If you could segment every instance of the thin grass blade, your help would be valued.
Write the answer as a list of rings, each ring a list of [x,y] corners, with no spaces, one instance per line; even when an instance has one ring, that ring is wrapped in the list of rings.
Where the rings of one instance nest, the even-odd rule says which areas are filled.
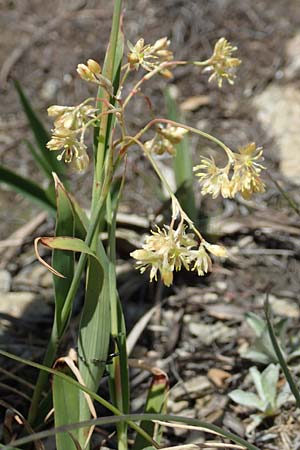
[[[43,171],[49,180],[50,181],[52,181],[52,169],[50,165],[47,161],[46,158],[43,158],[38,150],[27,140],[25,140],[26,145],[33,158],[37,164]]]

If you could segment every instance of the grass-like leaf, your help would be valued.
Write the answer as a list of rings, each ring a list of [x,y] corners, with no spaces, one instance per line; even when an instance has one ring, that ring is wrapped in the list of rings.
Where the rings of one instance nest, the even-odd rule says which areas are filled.
[[[110,337],[111,326],[110,323],[110,292],[108,270],[105,252],[99,243],[97,251],[98,258],[102,261],[103,267],[100,272],[96,261],[90,259],[88,267],[84,305],[80,325],[78,343],[79,369],[87,387],[95,392],[97,391],[106,366]],[[84,420],[90,417],[90,411],[83,395],[81,393],[80,398],[80,409],[79,414],[80,420]],[[86,434],[88,430],[83,429],[79,440],[80,444],[84,444],[86,440]]]
[[[271,313],[267,295],[264,308],[265,310],[265,314],[269,333],[272,344],[280,365],[292,392],[295,398],[298,409],[300,406],[300,392],[294,380],[293,376],[288,367],[277,340],[272,323],[270,316]]]
[[[62,176],[64,172],[63,165],[58,162],[56,158],[56,153],[51,152],[46,149],[46,143],[49,141],[50,137],[44,126],[32,107],[19,82],[15,80],[13,80],[23,108],[32,131],[35,137],[36,142],[38,146],[40,158],[41,159],[45,160],[45,164],[49,165],[53,171]]]
[[[74,253],[66,250],[55,249],[53,252],[52,261],[52,266],[59,272],[64,272],[64,278],[54,276],[53,280],[55,293],[55,322],[54,326],[57,327],[58,336],[62,334],[61,314],[66,296],[69,290],[74,273]],[[57,208],[56,229],[55,233],[56,237],[67,236],[74,237],[75,229],[75,224],[73,208],[69,198],[62,184],[56,175],[54,175]]]
[[[57,427],[78,422],[79,400],[79,391],[77,387],[69,383],[63,379],[54,375],[52,387],[53,395],[53,401],[55,425]],[[56,434],[56,446],[57,450],[77,450],[74,441],[69,433],[60,433]],[[66,366],[59,366],[57,369],[68,375],[72,376],[70,369]],[[80,430],[72,430],[73,438],[78,442],[79,432]]]
[[[158,369],[153,369],[153,376],[151,384],[149,388],[147,399],[144,412],[148,414],[149,413],[165,413],[169,383],[167,375],[162,371]],[[142,421],[140,425],[143,430],[144,430],[157,441],[160,442],[155,435],[154,437],[155,428],[155,424],[150,421]],[[133,448],[133,450],[141,450],[146,448],[149,444],[142,435],[137,435]],[[159,431],[155,434],[160,435]]]
[[[186,135],[180,143],[176,145],[176,154],[173,160],[175,164],[173,164],[177,189],[177,195],[181,205],[184,210],[196,224],[197,216],[198,218],[193,187],[193,165],[188,137]],[[168,116],[169,119],[177,122],[181,122],[181,118],[175,101],[170,93],[170,89],[166,89],[165,94]]]
[[[0,166],[0,183],[4,183],[10,186],[15,190],[19,192],[23,195],[27,197],[36,202],[45,209],[53,214],[55,211],[55,202],[53,196],[49,196],[46,190],[42,188],[36,183],[28,179],[23,177],[12,171],[7,168]]]
[[[0,349],[0,355],[11,359],[21,363],[35,368],[56,376],[76,387],[83,392],[87,393],[90,397],[117,416],[122,416],[121,412],[113,405],[90,389],[76,381],[75,379],[59,371],[44,365],[30,361],[5,351]],[[149,436],[133,421],[124,419],[133,430],[142,435],[148,440],[150,444],[158,448],[158,446],[154,440]],[[66,426],[62,427],[61,432],[92,426],[91,420],[81,423],[78,427],[78,424],[71,426]],[[23,443],[30,442],[40,438],[33,438],[29,436],[29,437],[20,439]],[[19,440],[13,442],[15,446],[19,445]],[[11,446],[5,446],[5,449],[13,447]],[[48,434],[51,435],[57,434],[56,432]],[[22,441],[22,439],[29,439],[26,441]],[[45,437],[49,435],[47,434]]]

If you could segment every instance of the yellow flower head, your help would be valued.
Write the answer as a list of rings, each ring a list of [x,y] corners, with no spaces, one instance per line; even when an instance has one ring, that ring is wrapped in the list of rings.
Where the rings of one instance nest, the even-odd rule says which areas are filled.
[[[166,226],[162,229],[157,227],[157,231],[151,231],[151,235],[146,237],[145,243],[142,248],[131,253],[132,257],[137,260],[136,265],[140,272],[144,273],[147,268],[150,268],[150,281],[157,280],[157,273],[160,273],[162,281],[167,286],[171,286],[173,279],[173,272],[181,270],[183,266],[187,270],[193,270],[197,272],[199,276],[203,276],[211,270],[212,266],[212,262],[206,250],[215,255],[223,257],[227,255],[226,251],[223,246],[216,245],[212,245],[204,241],[198,244],[193,233],[187,233],[182,221],[176,229]]]
[[[216,79],[219,87],[222,87],[223,79],[227,80],[229,84],[233,84],[235,76],[233,72],[235,68],[236,68],[241,64],[241,60],[231,56],[238,48],[233,46],[223,37],[216,42],[213,54],[207,62],[207,66],[204,70],[212,72],[211,76],[209,78],[209,82]]]
[[[170,41],[167,37],[163,37],[155,42],[154,45],[146,44],[146,46],[143,38],[139,39],[134,46],[128,41],[128,46],[130,51],[128,54],[128,58],[129,66],[131,70],[138,70],[141,65],[146,71],[151,71],[157,67],[162,63],[173,59],[173,53],[169,49]],[[166,71],[162,70],[162,74],[169,77],[169,71],[165,70]]]
[[[256,147],[255,143],[251,143],[246,146],[239,148],[239,154],[234,154],[234,163],[233,174],[231,182],[232,186],[232,193],[233,197],[238,191],[245,199],[249,199],[253,193],[263,193],[265,190],[265,186],[263,182],[260,178],[260,174],[264,167],[258,161],[263,159],[262,155],[263,151],[261,147]]]
[[[154,279],[157,280],[157,272],[160,272],[162,280],[166,286],[170,286],[173,280],[173,270],[180,271],[183,265],[187,269],[189,269],[189,252],[191,248],[197,245],[197,243],[194,239],[194,235],[185,232],[184,228],[180,227],[176,230],[168,227],[161,229],[157,226],[157,231],[151,231],[151,235],[146,237],[145,243],[142,249],[132,252],[131,256],[138,261],[136,264],[142,273],[149,267],[151,267],[150,276],[150,282]]]
[[[214,159],[202,158],[200,165],[194,167],[201,186],[201,192],[203,195],[210,194],[214,199],[220,194],[225,198],[232,198],[239,192],[245,199],[249,199],[253,193],[263,193],[266,187],[260,177],[261,172],[265,167],[258,161],[263,160],[262,153],[262,148],[256,147],[255,143],[251,143],[238,149],[240,153],[234,153],[230,151],[230,158],[227,165],[223,168],[216,166]],[[231,170],[233,176],[229,176]]]
[[[228,176],[229,166],[222,168],[217,167],[213,158],[209,159],[208,158],[204,158],[200,161],[200,165],[195,166],[194,169],[199,180],[201,187],[201,192],[204,196],[208,194],[215,198],[220,194],[225,198],[231,197],[231,185]]]

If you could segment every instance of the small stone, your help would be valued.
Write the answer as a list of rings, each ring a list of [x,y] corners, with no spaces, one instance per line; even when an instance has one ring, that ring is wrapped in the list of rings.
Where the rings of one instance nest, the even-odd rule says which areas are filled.
[[[273,154],[279,149],[280,161],[280,169],[283,175],[288,178],[296,184],[300,184],[299,174],[300,168],[300,153],[298,150],[300,147],[300,135],[299,131],[300,113],[300,93],[298,88],[290,84],[285,86],[279,85],[275,83],[271,83],[263,92],[254,98],[254,106],[256,107],[258,118],[261,122],[263,127],[269,135],[274,140],[275,146]]]
[[[300,33],[297,33],[292,39],[288,40],[286,46],[287,62],[287,66],[284,72],[285,75],[287,79],[292,80],[300,76]]]
[[[16,318],[20,318],[26,316],[30,318],[43,316],[47,316],[51,314],[51,308],[46,302],[41,299],[40,295],[30,292],[8,292],[1,295],[0,312],[10,315]]]
[[[170,397],[173,401],[182,399],[187,398],[198,398],[206,394],[211,390],[212,386],[210,382],[206,376],[201,375],[194,377],[187,381],[178,385],[171,389],[170,393]]]
[[[245,427],[242,421],[237,418],[237,416],[232,414],[226,411],[223,421],[224,426],[235,433],[242,437],[246,436],[245,435]]]
[[[1,293],[5,293],[10,291],[12,278],[9,272],[5,270],[0,270],[0,291]]]
[[[294,318],[296,319],[300,317],[300,313],[299,306],[294,302],[290,299],[279,298],[272,294],[269,294],[268,300],[272,310],[274,314],[284,317]],[[256,300],[259,305],[263,306],[266,298],[264,294],[261,296],[256,296]]]
[[[45,100],[52,100],[55,96],[57,92],[60,87],[61,82],[57,79],[49,78],[51,79],[46,80],[43,85],[40,93],[41,97]]]
[[[174,414],[178,414],[184,410],[185,410],[188,408],[189,404],[189,402],[185,400],[181,400],[181,401],[174,402],[172,401],[168,402],[168,407],[170,411],[170,413]]]
[[[214,342],[224,343],[228,342],[234,338],[237,334],[237,330],[233,328],[227,326],[220,322],[210,325],[212,324],[195,323],[193,322],[189,324],[189,331],[192,335],[197,337],[204,345],[210,345]]]

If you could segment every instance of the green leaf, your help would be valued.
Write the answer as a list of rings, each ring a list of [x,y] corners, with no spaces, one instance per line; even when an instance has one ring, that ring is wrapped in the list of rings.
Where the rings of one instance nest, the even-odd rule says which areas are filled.
[[[229,393],[228,395],[231,399],[237,403],[247,407],[252,408],[258,409],[263,412],[267,406],[265,402],[259,398],[256,394],[250,392],[246,392],[238,389]]]
[[[19,175],[16,173],[0,165],[0,182],[8,185],[25,196],[36,202],[45,209],[53,214],[55,211],[55,205],[54,200],[47,194],[46,190],[40,187],[39,185],[32,181]]]
[[[54,419],[55,427],[61,426],[78,422],[79,400],[79,392],[81,392],[78,387],[71,384],[58,376],[53,376],[53,395]],[[78,450],[70,434],[72,434],[74,439],[78,442],[79,430],[77,429],[70,432],[60,433],[56,434],[56,446],[57,450]],[[57,370],[58,370],[72,377],[72,373],[66,364],[65,366],[59,365]]]
[[[61,314],[67,294],[71,284],[74,273],[74,253],[67,250],[54,249],[52,259],[52,265],[59,273],[63,272],[65,278],[54,276],[53,280],[55,293],[55,321],[54,326],[57,327],[58,336],[62,334]],[[57,209],[56,228],[55,235],[58,237],[65,236],[74,237],[75,225],[74,214],[72,205],[65,189],[58,177],[54,173],[54,177],[56,196]]]
[[[266,323],[265,322],[262,318],[251,312],[245,314],[245,317],[248,324],[253,330],[257,336],[260,336],[262,334],[266,327]]]
[[[261,400],[264,401],[266,400],[266,397],[262,381],[262,376],[260,372],[258,371],[257,367],[251,367],[249,371],[255,386],[257,392]]]
[[[145,413],[165,413],[167,401],[167,395],[169,384],[168,377],[162,370],[154,368],[153,371],[153,376],[151,384],[149,388],[148,393],[147,399],[145,407]],[[147,432],[147,434],[154,438],[158,443],[159,441],[155,435],[154,437],[155,425],[153,422],[146,421],[142,421],[140,425],[143,430]],[[133,448],[133,450],[139,450],[147,448],[149,444],[142,435],[137,435]],[[160,433],[158,429],[158,436]]]
[[[176,154],[173,159],[174,163],[173,165],[174,169],[178,195],[178,198],[183,209],[196,224],[197,222],[198,215],[196,207],[195,196],[193,186],[193,165],[190,148],[189,140],[186,135],[181,142],[175,146],[176,148]],[[165,94],[165,98],[167,106],[168,118],[176,122],[181,122],[182,120],[178,111],[176,103],[171,94],[170,89],[166,89]]]
[[[108,274],[108,268],[107,259],[101,241],[99,241],[97,251],[97,256],[102,263],[101,272],[95,260],[90,260],[88,266],[84,306],[80,322],[78,344],[79,370],[84,381],[87,387],[96,393],[97,391],[106,366],[110,337],[111,326],[110,321],[110,280]],[[84,396],[81,392],[80,399],[79,421],[90,419],[90,412]],[[84,427],[81,431],[79,439],[79,444],[84,445],[87,437],[88,429]]]
[[[265,309],[265,313],[268,329],[269,334],[273,347],[278,359],[278,361],[283,371],[287,381],[293,394],[295,398],[297,407],[300,408],[300,392],[294,380],[293,376],[288,367],[286,363],[285,358],[282,352],[276,337],[272,323],[270,317],[270,309],[268,301],[268,296],[267,296],[264,308]]]
[[[25,142],[29,151],[33,157],[33,158],[37,164],[43,171],[49,180],[52,181],[52,168],[51,166],[41,153],[27,140],[25,140]]]
[[[274,410],[276,409],[277,386],[277,385],[279,378],[279,365],[271,364],[262,372],[261,377],[262,387],[265,394],[266,399]]]
[[[49,166],[51,167],[53,171],[62,176],[64,172],[63,165],[58,162],[56,158],[56,153],[50,152],[46,147],[47,142],[50,140],[50,137],[37,115],[34,111],[31,105],[20,84],[17,80],[13,80],[20,99],[22,105],[28,121],[34,135],[40,152],[41,158],[46,160]]]

